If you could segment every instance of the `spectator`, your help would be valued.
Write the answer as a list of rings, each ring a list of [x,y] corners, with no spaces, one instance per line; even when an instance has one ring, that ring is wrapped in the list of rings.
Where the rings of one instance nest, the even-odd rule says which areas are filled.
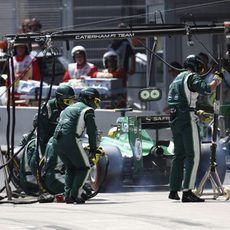
[[[66,71],[64,75],[63,81],[66,82],[67,82],[72,79],[80,79],[81,77],[88,76],[95,78],[96,76],[97,71],[97,67],[94,64],[87,62],[87,57],[85,48],[82,46],[76,46],[72,49],[71,54],[75,63],[71,63],[68,65],[68,69]]]
[[[7,70],[7,62],[6,64],[7,58],[6,52],[7,50],[7,45],[8,45],[6,40],[0,40],[0,87],[3,86],[5,86],[5,82],[7,75],[6,76]],[[0,103],[1,105],[1,101]]]
[[[109,47],[109,50],[113,50],[119,55],[120,63],[120,67],[125,70],[127,74],[133,75],[136,71],[136,62],[135,53],[128,39],[117,39],[112,41]],[[123,23],[121,23],[117,26],[120,28],[127,28],[127,26]]]
[[[30,55],[29,52],[27,45],[28,44],[22,43],[15,43],[14,46],[14,55],[13,59],[14,67],[15,78],[17,81],[24,80],[35,80],[39,81],[40,79],[40,73],[38,65],[36,58]]]
[[[14,46],[13,62],[14,68],[14,73],[15,81],[14,79],[15,93],[15,100],[18,106],[19,105],[27,105],[24,103],[17,103],[17,99],[20,99],[20,94],[18,91],[18,87],[21,80],[27,81],[29,80],[33,80],[40,81],[40,72],[38,64],[37,59],[29,54],[29,51],[26,43],[15,43]],[[10,64],[10,74],[11,84],[13,79],[12,76],[11,62]],[[6,86],[8,85],[8,81],[6,81]]]
[[[127,99],[127,75],[125,70],[119,67],[119,58],[118,54],[114,51],[111,50],[111,51],[106,52],[103,56],[103,65],[105,69],[104,68],[101,72],[97,72],[97,75],[95,76],[102,78],[117,78],[122,80],[122,84],[123,88],[122,92],[114,98],[112,107],[122,108],[126,107]]]
[[[125,70],[119,67],[119,57],[117,53],[114,51],[113,50],[106,52],[103,56],[103,65],[105,69],[104,68],[101,72],[97,72],[97,77],[104,78],[114,78],[121,79],[123,88],[119,95],[116,95],[111,106],[111,108],[115,108],[114,107],[118,108],[122,108],[126,107],[127,99],[127,75]]]
[[[37,18],[32,18],[29,23],[29,28],[30,32],[41,32],[42,25],[39,20],[35,19]]]
[[[30,32],[30,25],[29,27],[30,23],[30,19],[24,19],[24,21],[22,23],[20,28],[19,29],[19,33],[26,33]]]
[[[42,25],[39,20],[35,19],[37,18],[33,18],[31,19],[24,19],[24,21],[22,23],[20,28],[19,29],[19,33],[23,33],[36,32],[40,32],[42,27]]]
[[[103,64],[104,68],[101,72],[97,72],[96,77],[101,78],[118,78],[122,79],[124,88],[125,87],[127,87],[127,82],[126,71],[123,69],[119,67],[119,59],[118,54],[114,51],[107,51],[103,56]]]
[[[24,19],[24,21],[22,23],[21,27],[19,29],[19,33],[40,33],[41,31],[42,25],[39,20],[35,19],[37,18],[33,18],[31,19]],[[36,50],[41,49],[41,45],[39,43],[33,42],[32,45],[31,49],[34,50]]]

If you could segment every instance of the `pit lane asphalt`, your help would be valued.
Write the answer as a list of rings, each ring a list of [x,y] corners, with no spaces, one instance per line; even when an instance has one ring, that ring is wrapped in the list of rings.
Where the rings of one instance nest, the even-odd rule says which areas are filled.
[[[95,197],[82,205],[78,205],[59,203],[38,203],[26,205],[0,204],[0,230],[17,229],[35,229],[50,230],[54,229],[59,230],[89,230],[93,229],[114,230],[147,230],[184,229],[229,229],[230,201],[225,201],[224,197],[220,197],[216,200],[208,200],[204,203],[182,203],[179,201],[172,201],[167,199],[168,191],[140,192],[112,193],[99,194]]]
[[[125,189],[126,192],[116,193],[101,193],[96,196],[82,205],[77,205],[61,203],[45,203],[23,204],[0,204],[0,230],[7,230],[17,229],[27,230],[88,230],[97,229],[108,230],[157,230],[176,229],[188,230],[213,229],[230,229],[230,201],[226,201],[225,197],[221,196],[216,200],[211,200],[212,196],[208,196],[209,199],[204,203],[183,203],[179,201],[173,201],[168,199],[168,187],[148,187],[149,192],[143,191],[139,191],[143,188],[131,187]],[[225,178],[224,186],[230,188],[230,173],[228,172]],[[2,189],[4,178],[3,171],[0,169],[0,186]]]

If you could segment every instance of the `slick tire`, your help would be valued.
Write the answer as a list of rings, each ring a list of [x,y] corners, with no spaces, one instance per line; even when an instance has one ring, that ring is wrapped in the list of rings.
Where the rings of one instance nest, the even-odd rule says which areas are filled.
[[[116,192],[120,190],[121,189],[122,179],[122,157],[120,152],[118,148],[113,146],[102,146],[105,151],[105,156],[104,156],[99,160],[98,164],[94,166],[91,170],[90,177],[90,183],[93,190],[96,191],[100,190],[100,192]]]

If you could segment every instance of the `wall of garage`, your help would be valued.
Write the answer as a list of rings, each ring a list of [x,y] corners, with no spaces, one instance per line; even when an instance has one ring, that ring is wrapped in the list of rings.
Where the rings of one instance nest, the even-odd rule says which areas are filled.
[[[37,111],[37,108],[33,107],[17,107],[16,110],[16,117],[15,138],[15,143],[17,146],[20,142],[22,135],[32,130],[32,126],[33,118]],[[98,129],[99,130],[103,132],[103,135],[107,135],[108,132],[111,127],[116,124],[116,119],[120,116],[120,112],[115,112],[112,110],[107,110],[99,109],[95,111],[96,122]],[[5,106],[0,106],[0,145],[6,145],[6,136],[7,116],[7,111]],[[131,112],[127,112],[127,115],[131,115],[135,116],[142,115],[153,115],[153,112],[149,111],[145,111],[144,113],[139,111],[135,111]]]

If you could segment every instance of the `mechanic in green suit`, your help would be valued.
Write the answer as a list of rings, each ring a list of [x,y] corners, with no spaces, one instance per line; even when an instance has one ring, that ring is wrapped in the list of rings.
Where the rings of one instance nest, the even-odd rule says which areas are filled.
[[[41,116],[40,114],[38,125],[39,123],[39,141],[42,154],[43,155],[44,155],[47,143],[52,136],[57,125],[58,121],[61,111],[67,107],[69,105],[74,103],[75,97],[75,93],[72,87],[71,87],[67,85],[60,85],[57,89],[55,94],[55,98],[48,101],[48,103],[43,105],[41,111]]]
[[[74,103],[75,97],[75,93],[72,87],[66,85],[62,85],[57,88],[55,98],[48,101],[47,104],[44,104],[41,110],[40,121],[37,121],[37,115],[34,120],[33,124],[36,128],[38,124],[40,128],[39,133],[40,146],[41,151],[39,151],[39,157],[40,159],[44,156],[47,143],[49,139],[53,134],[57,124],[61,111],[69,105]],[[37,183],[35,177],[33,177],[37,175],[37,168],[38,164],[37,160],[36,149],[37,137],[34,135],[30,142],[26,145],[20,164],[20,184],[23,184],[23,190],[29,191],[32,183],[33,191],[35,191],[37,187],[36,185]],[[23,143],[28,140],[25,138],[29,135],[23,135]]]
[[[65,203],[85,203],[83,187],[88,177],[90,168],[90,164],[89,159],[82,145],[81,139],[80,139],[86,127],[86,132],[88,136],[89,145],[90,153],[91,158],[95,157],[98,145],[97,140],[98,140],[97,129],[95,122],[94,110],[99,107],[100,99],[100,94],[96,89],[92,88],[86,88],[81,91],[78,98],[78,102],[70,106],[63,110],[60,116],[60,119],[54,133],[53,143],[53,147],[54,151],[58,154],[64,164],[65,168]]]
[[[170,178],[170,188],[169,199],[180,200],[178,193],[183,188],[182,202],[204,202],[204,200],[196,196],[192,191],[195,186],[196,177],[199,164],[201,147],[198,126],[197,124],[196,105],[197,98],[199,94],[209,94],[216,89],[217,86],[222,83],[223,74],[219,72],[215,72],[213,79],[209,85],[199,76],[203,71],[203,62],[197,55],[189,55],[184,62],[185,71],[181,72],[174,80],[169,87],[168,100],[168,104],[170,108],[171,123],[171,127],[175,149],[174,150],[175,155],[172,162]],[[181,185],[183,180],[183,186]]]
[[[41,171],[42,176],[47,192],[54,195],[58,194],[63,196],[64,192],[65,176],[65,168],[63,163],[60,158],[54,150],[53,147],[52,143],[53,141],[53,137],[51,137],[47,145],[44,158],[44,165],[42,168],[42,173]],[[88,199],[88,196],[91,195],[92,191],[90,188],[90,186],[86,184],[83,188],[83,193],[86,195],[85,198]]]
[[[39,189],[35,175],[33,175],[33,174],[30,167],[31,159],[33,159],[33,156],[36,150],[36,135],[33,135],[31,139],[28,141],[28,137],[27,135],[23,135],[23,138],[21,142],[23,145],[23,142],[28,142],[25,148],[23,151],[22,157],[20,161],[19,176],[19,180],[20,186],[25,193],[25,194],[30,195],[38,195],[39,191]]]
[[[49,140],[53,135],[55,129],[57,125],[58,121],[61,111],[67,107],[69,105],[74,103],[75,97],[75,93],[72,87],[71,87],[67,85],[60,85],[57,89],[55,93],[55,98],[51,99],[41,107],[41,113],[39,117],[39,121],[37,121],[37,126],[39,126],[39,155],[40,159],[44,156],[45,152],[46,146]],[[36,154],[34,154],[31,160],[31,162],[30,166],[33,174],[35,175],[36,173],[37,168],[36,164],[37,160],[36,158]],[[38,116],[36,116],[37,120]]]
[[[62,194],[64,191],[64,165],[60,158],[53,149],[52,143],[53,141],[53,137],[51,137],[47,145],[44,158],[44,165],[41,172],[44,183],[46,188],[50,194]]]

